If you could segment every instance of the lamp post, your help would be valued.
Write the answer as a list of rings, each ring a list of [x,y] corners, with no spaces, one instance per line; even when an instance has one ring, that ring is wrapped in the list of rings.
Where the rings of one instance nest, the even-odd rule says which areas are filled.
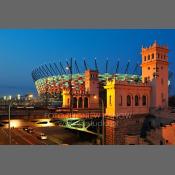
[[[99,99],[101,102],[102,107],[101,105],[102,119],[102,125],[103,123],[102,128],[102,145],[106,144],[104,143],[105,137],[105,119],[104,110],[105,106],[104,108],[104,103],[103,99],[99,97]],[[94,96],[94,99],[97,99],[97,96]]]
[[[72,59],[71,57],[70,64],[67,64],[69,65],[65,68],[68,70],[69,70],[70,74],[69,86],[70,90],[70,109],[71,119],[72,117],[72,104],[73,106],[72,101]]]
[[[9,143],[11,146],[11,110],[12,100],[9,104],[8,109],[8,114],[9,126],[8,124],[9,130]]]

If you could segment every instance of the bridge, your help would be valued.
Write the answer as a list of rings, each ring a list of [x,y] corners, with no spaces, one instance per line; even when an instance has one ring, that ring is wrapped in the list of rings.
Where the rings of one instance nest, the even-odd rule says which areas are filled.
[[[102,116],[101,110],[97,109],[73,109],[71,114],[69,108],[55,108],[57,109],[51,108],[35,108],[37,107],[30,108],[22,107],[18,108],[14,106],[11,110],[11,118],[14,119],[26,119],[30,120],[31,119],[48,118],[52,120],[50,121],[55,123],[55,124],[68,129],[75,130],[82,132],[84,132],[95,135],[99,137],[101,137],[102,125],[101,115]],[[0,118],[3,119],[8,119],[8,106],[0,108]]]
[[[58,109],[49,113],[48,112],[48,117],[54,122],[60,126],[66,128],[73,130],[75,130],[88,133],[91,134],[101,137],[102,125],[102,114],[101,110],[97,109],[78,109],[80,110],[73,109],[71,113],[70,114],[70,109],[66,108],[62,108]]]
[[[102,122],[101,118],[65,118],[61,119],[51,119],[51,121],[55,123],[55,124],[68,129],[75,130],[79,131],[84,132],[95,135],[99,137],[102,137]]]

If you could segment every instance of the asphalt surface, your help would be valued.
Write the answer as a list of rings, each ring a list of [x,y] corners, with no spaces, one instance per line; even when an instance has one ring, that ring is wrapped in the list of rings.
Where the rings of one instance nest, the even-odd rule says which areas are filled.
[[[85,145],[94,144],[92,143],[94,142],[83,139],[82,140],[82,136],[80,137],[79,133],[72,132],[63,128],[56,126],[52,126],[54,127],[31,127],[33,128],[33,132],[31,133],[29,133],[21,128],[11,128],[11,144],[14,145],[73,145],[71,144],[78,145]],[[9,135],[10,133],[8,128],[0,128],[0,144],[3,145],[8,145],[10,144],[9,139]],[[42,140],[37,136],[41,133],[43,133],[48,136],[46,140]]]

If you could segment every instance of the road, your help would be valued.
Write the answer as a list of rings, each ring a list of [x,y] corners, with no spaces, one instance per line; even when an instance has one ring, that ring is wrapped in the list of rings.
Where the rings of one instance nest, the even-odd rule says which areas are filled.
[[[11,144],[14,145],[61,145],[66,144],[70,145],[74,144],[79,145],[89,144],[93,144],[93,142],[87,140],[83,140],[81,139],[79,134],[76,133],[57,126],[53,126],[55,127],[32,127],[34,128],[33,133],[29,133],[21,128],[12,128],[11,131]],[[9,144],[9,132],[8,128],[0,128],[0,144],[7,145]],[[38,137],[38,133],[45,133],[46,136],[47,134],[47,140],[42,140],[39,138]]]

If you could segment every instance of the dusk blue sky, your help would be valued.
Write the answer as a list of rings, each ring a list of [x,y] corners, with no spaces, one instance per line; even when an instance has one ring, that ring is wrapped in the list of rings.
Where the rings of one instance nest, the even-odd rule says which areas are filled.
[[[146,47],[153,43],[155,40],[160,44],[167,44],[170,50],[169,55],[169,60],[170,64],[169,69],[174,71],[175,63],[175,30],[103,30],[57,30],[0,30],[0,96],[5,95],[14,95],[18,93],[23,94],[30,92],[36,93],[33,81],[31,77],[31,70],[45,63],[62,61],[63,63],[71,57],[75,58],[79,64],[81,71],[84,71],[83,62],[83,58],[86,58],[89,67],[94,68],[94,58],[95,56],[101,72],[105,72],[105,62],[107,57],[109,61],[109,72],[114,72],[118,58],[120,61],[120,71],[123,71],[129,58],[130,62],[130,71],[132,72],[136,63],[141,61],[141,56],[140,54],[142,46]]]

